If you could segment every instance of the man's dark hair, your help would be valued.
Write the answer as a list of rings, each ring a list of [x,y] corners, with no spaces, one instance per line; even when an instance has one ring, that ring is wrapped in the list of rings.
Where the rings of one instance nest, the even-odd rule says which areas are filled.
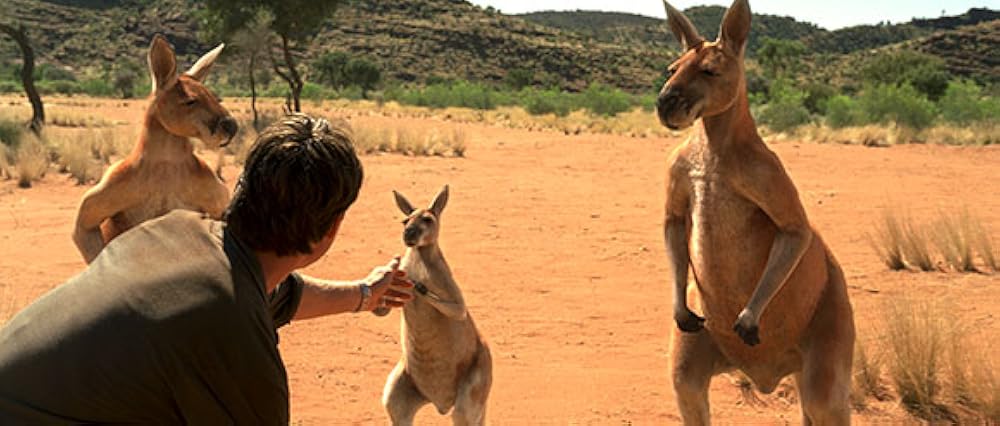
[[[330,229],[334,222],[357,198],[363,178],[363,169],[354,149],[347,125],[335,125],[323,119],[313,118],[303,114],[293,114],[270,126],[261,133],[248,155],[243,172],[236,186],[235,193],[224,218],[230,231],[253,250],[272,252],[279,256],[294,254],[310,254],[312,245],[320,240]]]

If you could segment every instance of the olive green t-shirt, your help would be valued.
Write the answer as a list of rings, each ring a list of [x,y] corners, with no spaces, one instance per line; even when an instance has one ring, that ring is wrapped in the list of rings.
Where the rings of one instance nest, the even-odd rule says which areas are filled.
[[[289,418],[287,377],[277,346],[277,328],[291,321],[302,293],[302,281],[293,274],[271,294],[266,294],[261,267],[252,251],[225,230],[224,224],[191,212],[176,211],[128,231],[110,243],[86,270],[37,300],[0,329],[0,424],[28,425],[97,423],[186,424],[288,424]]]

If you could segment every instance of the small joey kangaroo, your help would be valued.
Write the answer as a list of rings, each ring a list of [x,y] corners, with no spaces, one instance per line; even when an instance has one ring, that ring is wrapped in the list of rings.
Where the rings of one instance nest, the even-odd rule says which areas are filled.
[[[403,354],[388,378],[383,393],[382,402],[394,425],[411,425],[416,412],[427,403],[432,403],[443,416],[454,408],[451,416],[455,425],[480,425],[484,423],[486,404],[492,381],[492,362],[489,349],[477,330],[464,302],[463,297],[438,244],[441,214],[448,200],[448,186],[444,186],[428,209],[415,209],[403,195],[394,191],[396,203],[407,217],[404,221],[403,240],[407,247],[400,266],[415,285],[415,299],[404,307],[401,323],[401,343]]]

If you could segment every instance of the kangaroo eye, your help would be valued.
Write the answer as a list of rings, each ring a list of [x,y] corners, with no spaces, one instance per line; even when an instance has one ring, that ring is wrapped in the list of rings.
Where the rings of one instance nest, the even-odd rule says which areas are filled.
[[[709,69],[702,69],[702,72],[703,74],[711,77],[715,77],[719,75],[719,74]]]
[[[198,101],[197,99],[191,98],[193,99],[188,99],[184,101],[183,100],[183,105],[186,106],[191,107],[189,106],[194,106]]]

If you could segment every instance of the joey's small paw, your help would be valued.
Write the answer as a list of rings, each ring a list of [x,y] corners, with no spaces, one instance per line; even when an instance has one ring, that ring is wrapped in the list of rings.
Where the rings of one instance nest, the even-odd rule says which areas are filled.
[[[684,332],[693,333],[702,330],[705,319],[697,315],[690,311],[686,311],[685,313],[675,316],[675,320],[679,329]]]

